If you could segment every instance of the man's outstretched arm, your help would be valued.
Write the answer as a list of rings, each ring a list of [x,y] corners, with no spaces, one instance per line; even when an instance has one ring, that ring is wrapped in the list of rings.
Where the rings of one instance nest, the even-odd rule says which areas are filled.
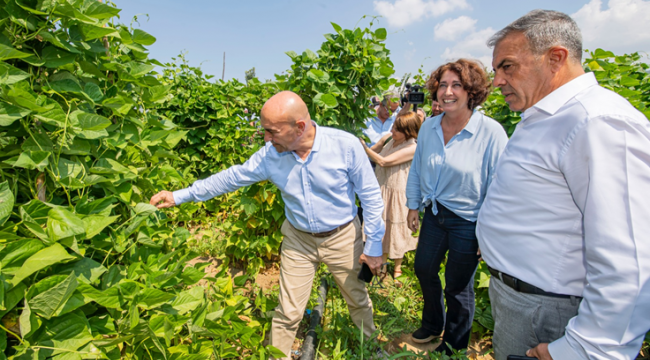
[[[259,150],[248,160],[244,164],[234,166],[211,176],[205,179],[194,182],[190,187],[172,192],[164,190],[159,192],[150,199],[150,204],[155,206],[160,209],[172,207],[183,203],[192,201],[194,202],[205,201],[220,195],[237,190],[238,188],[249,185],[264,180],[268,179],[265,161],[268,148],[264,147]]]
[[[169,191],[163,190],[153,196],[150,200],[150,204],[155,206],[159,209],[172,207],[177,205],[174,200],[173,193]]]

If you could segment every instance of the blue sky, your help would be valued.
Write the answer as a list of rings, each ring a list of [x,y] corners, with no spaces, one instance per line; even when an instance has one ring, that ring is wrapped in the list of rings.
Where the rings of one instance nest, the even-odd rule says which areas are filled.
[[[650,52],[650,0],[380,0],[340,0],[318,1],[278,0],[274,1],[142,0],[113,0],[122,11],[120,22],[128,25],[137,14],[139,24],[133,24],[157,37],[157,42],[149,48],[152,57],[164,63],[182,52],[186,52],[186,58],[192,66],[200,66],[205,73],[221,78],[224,50],[226,54],[225,78],[244,79],[244,71],[254,67],[259,79],[268,79],[290,68],[291,62],[285,52],[291,50],[300,53],[306,49],[317,50],[324,40],[323,34],[333,32],[330,21],[349,29],[368,26],[372,16],[382,16],[374,22],[373,28],[383,27],[388,30],[387,45],[398,77],[407,72],[415,72],[422,64],[424,71],[430,71],[447,61],[462,57],[472,57],[482,60],[488,67],[491,60],[491,51],[485,45],[485,40],[496,31],[532,9],[541,8],[557,10],[572,15],[583,31],[584,47],[588,49],[603,48],[619,53],[637,51]]]

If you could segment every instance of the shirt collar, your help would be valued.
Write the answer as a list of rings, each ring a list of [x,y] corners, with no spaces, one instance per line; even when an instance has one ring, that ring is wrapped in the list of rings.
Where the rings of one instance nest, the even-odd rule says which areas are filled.
[[[381,125],[385,124],[386,122],[390,122],[395,120],[395,115],[397,114],[394,114],[390,116],[385,120],[387,121],[382,122],[380,118],[377,116],[374,117],[373,120],[376,124]]]
[[[461,131],[466,131],[473,135],[475,134],[480,122],[480,113],[474,109],[469,121]],[[445,113],[443,113],[435,117],[432,126],[433,129],[440,127],[441,129],[441,121]]]
[[[473,110],[473,113],[468,122],[463,130],[464,130],[468,131],[471,135],[475,134],[479,124],[481,114],[476,110]]]
[[[315,128],[315,134],[314,143],[313,143],[311,152],[316,152],[320,149],[322,141],[322,131],[319,130],[319,127],[316,122],[312,121],[312,123]]]
[[[563,85],[546,96],[532,107],[549,115],[553,115],[564,105],[582,91],[590,87],[598,84],[596,79],[594,73],[585,73]],[[536,112],[529,109],[527,109],[522,115],[522,118],[526,118]]]

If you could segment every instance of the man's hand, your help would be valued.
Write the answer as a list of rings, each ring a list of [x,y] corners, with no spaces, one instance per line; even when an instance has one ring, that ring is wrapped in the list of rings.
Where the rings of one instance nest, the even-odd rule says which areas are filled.
[[[548,350],[548,343],[541,343],[534,348],[530,349],[526,352],[526,356],[530,357],[534,357],[541,360],[553,360]]]
[[[365,254],[361,254],[359,261],[360,264],[365,262],[367,264],[374,275],[379,276],[380,271],[383,260],[381,256],[376,257],[366,256]]]
[[[417,232],[419,229],[419,210],[415,210],[409,209],[409,211],[407,217],[407,224],[409,229],[413,232]]]
[[[172,192],[168,191],[162,191],[150,198],[150,204],[155,206],[159,209],[172,207],[176,205]]]

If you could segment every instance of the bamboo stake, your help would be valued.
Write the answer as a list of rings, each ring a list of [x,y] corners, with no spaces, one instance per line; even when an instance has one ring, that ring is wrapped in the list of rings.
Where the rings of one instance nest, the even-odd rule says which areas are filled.
[[[45,177],[45,173],[40,173],[37,178],[36,182],[37,192],[37,199],[43,202],[47,201],[46,200],[46,190]]]

